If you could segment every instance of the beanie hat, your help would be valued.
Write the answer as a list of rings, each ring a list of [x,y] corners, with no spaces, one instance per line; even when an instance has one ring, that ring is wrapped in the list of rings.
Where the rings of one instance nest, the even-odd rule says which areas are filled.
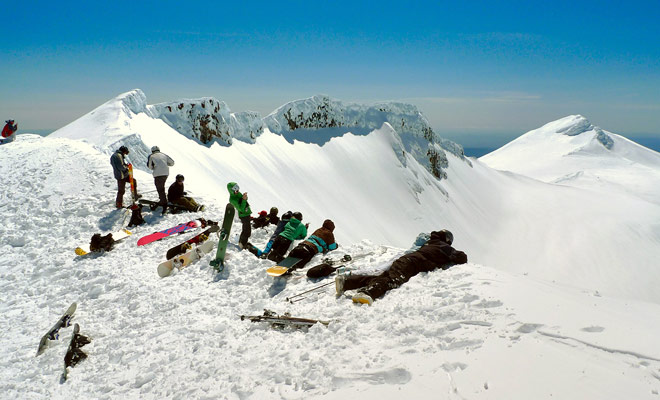
[[[151,148],[151,152],[153,153],[155,152],[159,152],[160,150],[158,146],[152,146]]]
[[[330,219],[326,219],[323,224],[322,226],[327,229],[331,231],[331,232],[334,231],[335,227],[334,223]]]

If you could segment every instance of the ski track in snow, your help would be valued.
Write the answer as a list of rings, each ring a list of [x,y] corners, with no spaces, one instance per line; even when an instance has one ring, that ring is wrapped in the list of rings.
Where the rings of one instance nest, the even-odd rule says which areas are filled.
[[[291,305],[285,298],[329,281],[332,277],[313,282],[302,276],[306,269],[287,279],[270,279],[264,272],[272,263],[229,245],[226,270],[216,276],[208,265],[214,253],[165,279],[159,278],[155,269],[168,249],[194,233],[172,237],[139,248],[135,244],[141,236],[196,218],[197,213],[160,216],[144,211],[148,223],[136,229],[111,252],[76,258],[73,248],[88,241],[93,233],[114,231],[128,223],[127,211],[114,209],[115,182],[107,159],[85,144],[60,139],[47,142],[28,138],[14,142],[14,151],[2,151],[0,168],[18,173],[3,175],[0,190],[2,208],[0,274],[0,311],[5,322],[1,339],[0,382],[1,398],[233,398],[346,398],[347,393],[361,392],[365,398],[399,398],[407,389],[421,398],[497,398],[500,372],[476,381],[466,378],[465,372],[480,367],[479,350],[499,342],[503,349],[543,342],[545,346],[584,346],[588,357],[597,357],[605,349],[608,365],[630,370],[644,381],[633,393],[656,397],[660,384],[660,362],[651,355],[645,356],[629,351],[621,355],[600,346],[559,334],[540,320],[523,323],[502,299],[486,295],[489,287],[498,283],[478,265],[470,264],[417,276],[370,307],[353,305],[348,294],[336,298],[333,284]],[[69,379],[63,386],[58,383],[72,328],[61,329],[60,340],[52,342],[42,356],[34,357],[39,340],[73,301],[79,302],[74,320],[93,341],[82,349],[90,356],[69,371]],[[302,317],[330,320],[329,326],[314,325],[308,331],[271,329],[265,324],[243,321],[237,316],[262,314],[263,308]],[[330,257],[374,253],[351,264],[356,270],[373,272],[404,250],[363,242],[330,253]],[[206,219],[221,220],[225,199],[200,199],[207,206]],[[250,242],[262,248],[273,230],[255,229]],[[585,322],[582,331],[584,335],[599,335],[607,329]],[[150,190],[153,185],[148,174],[139,175],[141,190]],[[241,227],[236,218],[230,242],[236,243]],[[31,149],[41,145],[54,147],[50,153]],[[318,256],[308,266],[318,264]]]

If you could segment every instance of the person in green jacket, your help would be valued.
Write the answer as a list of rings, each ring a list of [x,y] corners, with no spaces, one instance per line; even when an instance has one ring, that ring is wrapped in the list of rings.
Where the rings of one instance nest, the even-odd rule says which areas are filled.
[[[239,240],[239,247],[242,249],[248,248],[248,240],[251,235],[251,210],[247,198],[248,200],[247,192],[240,194],[240,189],[238,184],[234,182],[227,183],[227,188],[230,196],[229,201],[235,208],[237,210],[239,218],[242,224],[242,231]]]
[[[286,253],[294,240],[300,240],[305,238],[307,234],[307,228],[309,224],[302,225],[302,214],[299,212],[295,212],[283,230],[273,243],[272,248],[268,256],[268,259],[276,262],[283,260]]]

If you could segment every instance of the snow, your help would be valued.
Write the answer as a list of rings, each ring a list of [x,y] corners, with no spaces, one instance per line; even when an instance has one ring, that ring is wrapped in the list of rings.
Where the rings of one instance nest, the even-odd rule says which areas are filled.
[[[656,399],[660,390],[660,356],[656,342],[660,331],[657,259],[660,254],[659,204],[649,199],[659,188],[632,182],[639,164],[657,173],[653,155],[612,133],[613,149],[595,153],[581,167],[615,164],[604,185],[573,179],[570,186],[494,170],[483,160],[465,160],[448,151],[445,179],[438,180],[404,149],[402,137],[388,122],[367,134],[334,136],[322,145],[289,140],[267,129],[251,143],[236,140],[229,146],[205,146],[149,114],[144,96],[133,95],[114,99],[52,136],[20,135],[13,144],[0,147],[0,166],[5,172],[0,183],[0,311],[6,322],[0,341],[0,393],[7,398],[220,398],[243,399],[315,398],[493,398]],[[335,298],[333,284],[291,305],[286,298],[332,280],[309,281],[303,271],[286,280],[275,280],[264,273],[271,264],[235,247],[241,226],[235,220],[225,271],[216,277],[209,266],[211,255],[163,280],[155,272],[167,249],[189,237],[185,234],[137,248],[136,243],[141,236],[199,217],[221,221],[227,199],[226,182],[237,181],[248,192],[254,213],[272,206],[301,211],[314,230],[327,218],[333,219],[340,248],[330,256],[369,254],[351,264],[359,272],[376,272],[411,246],[418,233],[444,228],[454,231],[455,247],[468,253],[470,264],[419,275],[368,307],[351,304],[350,293]],[[141,192],[154,199],[152,179],[144,166],[148,147],[157,145],[177,162],[171,172],[186,174],[186,189],[208,209],[203,213],[165,215],[144,211],[146,222],[109,252],[76,258],[73,250],[96,234],[117,231],[129,221],[125,211],[112,208],[116,190],[108,155],[122,143],[129,146]],[[71,370],[66,384],[58,384],[71,327],[39,357],[34,356],[40,338],[74,300],[79,303],[74,320],[93,341],[83,348],[90,357]],[[547,152],[547,167],[557,178],[569,173],[553,156],[553,145],[569,153],[598,146],[583,134],[598,134],[577,118],[556,123],[538,151],[538,141],[517,148],[517,154]],[[239,319],[238,315],[260,315],[264,309],[332,322],[303,331],[281,331]],[[273,230],[255,230],[250,241],[261,248]],[[564,128],[575,136],[550,134]]]

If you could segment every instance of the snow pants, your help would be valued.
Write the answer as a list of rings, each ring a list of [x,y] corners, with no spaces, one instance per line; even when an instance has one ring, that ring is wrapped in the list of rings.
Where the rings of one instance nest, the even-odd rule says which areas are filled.
[[[295,266],[291,268],[292,270],[304,268],[307,263],[315,256],[317,252],[306,245],[302,242],[295,247],[289,254],[289,257],[293,257],[302,259]]]
[[[172,202],[172,203],[183,207],[187,210],[193,212],[198,210],[199,206],[199,205],[193,198],[184,196]]]
[[[415,267],[415,259],[404,256],[394,261],[390,268],[379,275],[351,275],[347,276],[344,285],[344,290],[360,289],[357,291],[367,294],[373,299],[381,297],[389,290],[400,287],[412,277],[418,274],[422,270]]]
[[[249,215],[244,217],[239,217],[240,220],[242,224],[242,230],[241,234],[239,238],[239,243],[243,248],[247,248],[248,239],[250,238],[251,234],[251,218]]]
[[[130,179],[127,175],[127,177],[122,179],[117,179],[118,189],[116,199],[116,204],[120,207],[123,203],[123,197],[125,193],[125,190],[126,184],[130,184]],[[133,180],[135,189],[135,190],[137,194],[137,182],[134,178]]]
[[[165,184],[168,177],[167,175],[163,176],[158,176],[154,177],[154,181],[157,191],[159,198],[159,205],[163,206],[163,208],[167,207],[167,200],[165,188]]]
[[[286,253],[289,249],[292,243],[292,241],[287,238],[283,236],[277,236],[273,242],[270,252],[268,254],[268,259],[277,262],[279,262],[283,260]]]

